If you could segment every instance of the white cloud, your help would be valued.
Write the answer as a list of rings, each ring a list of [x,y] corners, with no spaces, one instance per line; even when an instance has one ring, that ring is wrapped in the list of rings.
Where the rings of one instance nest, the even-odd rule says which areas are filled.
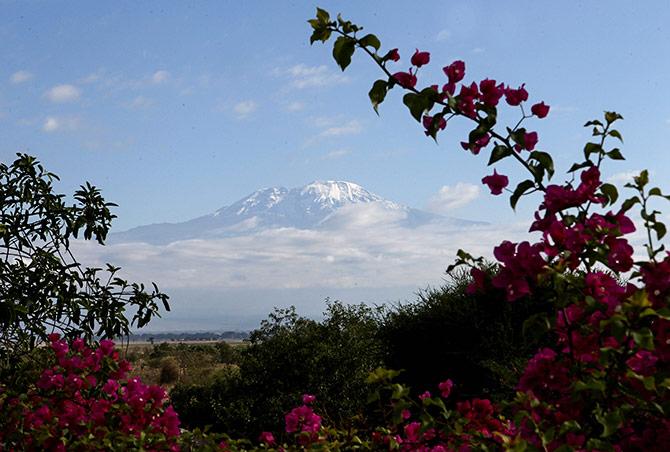
[[[10,78],[11,83],[16,84],[18,84],[26,82],[30,80],[34,77],[33,74],[25,70],[21,70],[12,74]]]
[[[79,118],[73,117],[64,117],[48,116],[45,120],[42,127],[42,131],[49,133],[63,131],[73,131],[78,129],[80,124]]]
[[[218,239],[181,241],[165,245],[152,245],[141,243],[109,245],[103,248],[77,242],[77,255],[87,266],[110,262],[122,267],[134,280],[155,281],[163,287],[270,289],[324,287],[344,288],[361,287],[394,287],[405,286],[424,287],[428,284],[440,284],[444,275],[444,269],[452,263],[459,248],[491,258],[493,247],[505,239],[516,241],[528,238],[527,224],[465,226],[448,223],[431,224],[415,228],[406,228],[398,224],[405,214],[400,211],[389,211],[373,203],[369,205],[352,205],[337,212],[328,222],[329,227],[319,230],[305,230],[290,228],[271,229],[248,235]]]
[[[233,111],[238,119],[243,119],[248,117],[252,114],[257,110],[257,105],[255,101],[251,100],[246,100],[237,103],[233,107]]]
[[[639,175],[641,171],[639,170],[630,170],[632,171],[627,171],[613,174],[607,178],[607,181],[614,184],[621,185],[628,183],[633,183],[633,178]]]
[[[355,120],[351,120],[343,124],[336,126],[332,126],[327,128],[320,133],[320,136],[325,137],[332,137],[352,135],[358,134],[363,130],[362,125],[359,121]]]
[[[286,110],[290,112],[294,112],[303,110],[305,106],[303,102],[297,101],[293,101],[286,106]]]
[[[329,152],[322,157],[322,159],[327,160],[332,160],[340,158],[345,156],[351,153],[352,152],[348,149],[336,149]]]
[[[45,96],[51,101],[55,103],[63,103],[77,101],[80,97],[81,93],[79,89],[73,85],[67,84],[61,84],[53,87],[45,93]]]
[[[153,100],[141,95],[137,96],[125,105],[131,109],[141,109],[150,107],[154,104]]]
[[[157,70],[151,77],[151,82],[155,84],[159,84],[163,83],[167,81],[170,75],[168,71],[164,70]]]
[[[311,87],[323,87],[330,86],[347,82],[350,79],[346,76],[335,72],[326,65],[314,66],[308,66],[304,64],[298,64],[286,69],[280,69],[278,68],[274,70],[275,75],[285,76],[291,79],[291,86],[299,89]]]
[[[451,36],[451,32],[447,29],[442,29],[436,36],[435,40],[439,42],[445,41],[449,39]]]
[[[464,206],[476,199],[480,193],[480,187],[473,184],[460,182],[453,186],[445,186],[441,187],[437,194],[431,197],[427,206],[429,210],[438,213],[445,213]]]

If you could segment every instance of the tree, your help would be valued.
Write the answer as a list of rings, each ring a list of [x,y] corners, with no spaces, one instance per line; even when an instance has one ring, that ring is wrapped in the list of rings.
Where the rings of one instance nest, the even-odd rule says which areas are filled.
[[[95,240],[103,246],[114,216],[109,209],[117,205],[105,201],[99,189],[87,183],[74,193],[74,204],[67,205],[65,195],[54,193],[53,182],[59,178],[54,174],[46,171],[36,158],[25,154],[17,154],[18,158],[10,165],[0,163],[0,287],[0,356],[3,368],[12,367],[15,358],[24,355],[46,340],[49,333],[58,332],[69,338],[82,337],[87,339],[120,337],[129,334],[131,326],[142,327],[159,314],[158,301],[169,311],[168,298],[153,282],[151,291],[142,284],[130,283],[116,275],[121,268],[108,264],[105,269],[86,267],[79,263],[71,251],[71,239]]]

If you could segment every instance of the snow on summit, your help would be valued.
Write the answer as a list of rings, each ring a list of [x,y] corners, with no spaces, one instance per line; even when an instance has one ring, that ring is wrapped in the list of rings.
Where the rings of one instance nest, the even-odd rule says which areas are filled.
[[[405,206],[385,199],[352,182],[342,181],[314,181],[304,186],[293,188],[275,187],[260,189],[228,206],[223,207],[210,214],[180,223],[163,223],[137,227],[127,231],[113,234],[109,238],[114,242],[142,242],[156,244],[165,244],[182,240],[219,238],[251,234],[270,229],[291,228],[305,230],[326,228],[330,230],[349,227],[353,225],[373,225],[369,218],[385,219],[404,227],[414,227],[436,221],[447,221],[460,224],[471,223],[464,220],[451,219]]]

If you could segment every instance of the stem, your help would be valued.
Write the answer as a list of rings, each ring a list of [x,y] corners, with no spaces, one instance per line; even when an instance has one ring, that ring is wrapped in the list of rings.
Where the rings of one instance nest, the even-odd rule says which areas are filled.
[[[534,172],[530,166],[514,149],[508,137],[503,137],[492,129],[491,128],[488,132],[492,137],[504,143],[505,146],[512,150],[512,155],[533,177],[538,189],[542,191],[546,191],[546,188],[541,181],[536,181]],[[387,69],[383,63],[379,61],[378,56],[366,47],[361,45],[359,40],[355,37],[350,36],[336,27],[329,27],[330,30],[344,36],[355,40],[357,46],[370,56],[373,60],[390,79],[394,79],[393,74]],[[481,122],[466,116],[456,111],[452,115],[462,116],[472,120],[480,126]],[[421,92],[415,88],[401,87],[416,94]],[[526,116],[522,109],[523,116],[518,123],[514,130],[519,126]],[[448,106],[448,104],[439,100],[434,103],[444,106]]]

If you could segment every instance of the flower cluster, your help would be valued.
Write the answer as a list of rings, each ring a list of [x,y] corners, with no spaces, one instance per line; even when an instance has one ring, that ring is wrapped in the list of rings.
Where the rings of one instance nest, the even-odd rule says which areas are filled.
[[[550,108],[544,101],[533,104],[528,115],[526,105],[530,97],[525,84],[515,87],[491,78],[466,83],[465,62],[455,61],[442,68],[447,83],[419,88],[418,70],[432,61],[428,52],[415,52],[409,72],[389,73],[384,60],[367,50],[390,81],[378,80],[369,94],[375,110],[396,84],[405,89],[403,100],[413,118],[422,122],[426,135],[436,138],[453,118],[462,117],[475,125],[461,147],[477,156],[490,147],[489,166],[505,159],[515,160],[531,175],[509,191],[513,209],[521,197],[537,193],[543,197],[529,231],[540,233],[538,242],[502,242],[493,252],[498,264],[493,270],[482,268],[482,261],[460,250],[457,265],[469,265],[472,281],[467,292],[503,291],[510,302],[535,295],[551,307],[538,324],[544,325],[547,338],[554,341],[531,357],[517,387],[519,396],[507,405],[515,420],[514,426],[494,417],[492,404],[482,400],[460,401],[450,415],[461,422],[453,447],[477,447],[477,440],[465,426],[472,426],[482,438],[492,431],[499,440],[498,446],[555,450],[667,450],[670,446],[670,341],[670,255],[660,243],[667,229],[658,219],[659,212],[648,207],[651,197],[670,199],[657,188],[647,189],[648,173],[644,171],[626,186],[638,192],[615,208],[619,190],[601,180],[601,167],[606,161],[624,159],[618,148],[605,149],[607,138],[623,139],[613,125],[622,117],[613,111],[587,124],[596,140],[585,145],[583,159],[570,167],[571,179],[563,184],[549,184],[556,169],[549,153],[538,150],[539,135],[521,126],[526,120],[547,118]],[[446,427],[432,431],[436,424],[426,416],[420,419],[398,415],[409,422],[402,432],[394,432],[395,444],[424,444],[425,435],[438,438],[453,431]],[[627,212],[638,204],[647,234],[647,261],[635,262],[634,249],[625,236],[636,230]],[[369,35],[361,41],[321,11],[317,20],[311,22],[318,40],[328,40],[321,30],[338,33],[361,48],[371,41]],[[505,132],[496,129],[502,98],[508,106],[519,109],[522,118]],[[481,180],[495,196],[502,194],[510,182],[508,177],[495,171]],[[427,392],[420,397],[424,404],[438,404]],[[382,44],[374,37],[375,49]],[[396,48],[394,61],[401,60]]]
[[[2,428],[0,432],[0,442],[6,446],[15,445],[25,449],[63,450],[80,447],[85,450],[107,449],[111,441],[120,444],[135,445],[147,448],[176,449],[176,439],[180,433],[179,420],[176,413],[168,402],[166,393],[160,386],[147,386],[137,378],[126,378],[130,367],[128,362],[120,359],[112,341],[104,340],[96,347],[88,347],[82,339],[76,339],[70,343],[60,338],[58,334],[50,334],[51,364],[41,372],[38,380],[23,394],[15,394],[13,388],[1,387],[0,408]]]

